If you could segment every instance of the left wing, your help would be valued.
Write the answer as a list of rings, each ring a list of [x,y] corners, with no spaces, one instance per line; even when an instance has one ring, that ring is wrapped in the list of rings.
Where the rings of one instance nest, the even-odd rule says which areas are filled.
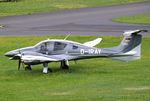
[[[32,55],[23,55],[21,58],[22,61],[31,62],[35,61],[46,62],[56,62],[64,60],[71,60],[75,58],[75,56],[71,56],[64,54],[60,54],[62,55],[45,55],[41,56],[43,55],[38,56]]]
[[[59,59],[46,57],[47,56],[37,56],[29,55],[25,55],[21,57],[21,60],[26,61],[42,61],[40,62],[49,61],[59,61]]]

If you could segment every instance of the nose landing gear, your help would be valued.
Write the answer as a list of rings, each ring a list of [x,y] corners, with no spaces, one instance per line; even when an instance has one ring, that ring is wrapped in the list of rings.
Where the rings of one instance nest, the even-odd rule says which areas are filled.
[[[26,71],[31,71],[32,69],[30,65],[27,65],[25,68]]]

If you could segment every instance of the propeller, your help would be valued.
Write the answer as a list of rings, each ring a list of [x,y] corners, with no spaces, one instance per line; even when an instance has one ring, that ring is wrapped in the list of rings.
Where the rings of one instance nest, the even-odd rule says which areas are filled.
[[[21,59],[19,59],[18,64],[18,70],[20,70],[21,64]]]
[[[18,63],[18,71],[19,71],[21,67],[21,63],[23,68],[24,67],[24,63],[21,59],[23,54],[22,54],[20,50],[19,51],[20,57]]]

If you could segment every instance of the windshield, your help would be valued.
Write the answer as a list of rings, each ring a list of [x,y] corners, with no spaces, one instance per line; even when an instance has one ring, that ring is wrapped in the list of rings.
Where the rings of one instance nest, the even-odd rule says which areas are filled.
[[[59,42],[55,42],[54,45],[54,51],[60,50],[64,50],[67,45],[66,43]]]

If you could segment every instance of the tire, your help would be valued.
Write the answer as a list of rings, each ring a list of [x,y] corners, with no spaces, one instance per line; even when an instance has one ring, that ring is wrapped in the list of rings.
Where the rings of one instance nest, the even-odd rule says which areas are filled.
[[[31,69],[32,71],[31,66],[27,65],[25,68],[26,71],[31,71]]]

